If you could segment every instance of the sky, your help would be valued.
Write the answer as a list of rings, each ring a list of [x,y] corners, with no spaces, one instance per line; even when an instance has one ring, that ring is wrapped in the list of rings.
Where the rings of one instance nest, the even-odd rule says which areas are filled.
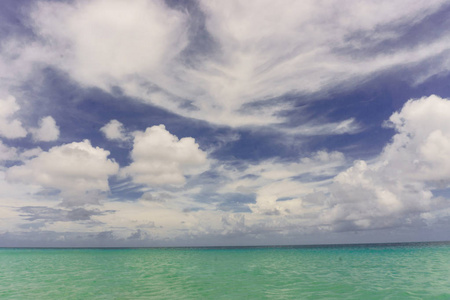
[[[339,1],[199,0],[41,0],[2,0],[0,6],[0,247],[110,247],[287,245],[450,240],[450,5],[448,1],[352,0]]]

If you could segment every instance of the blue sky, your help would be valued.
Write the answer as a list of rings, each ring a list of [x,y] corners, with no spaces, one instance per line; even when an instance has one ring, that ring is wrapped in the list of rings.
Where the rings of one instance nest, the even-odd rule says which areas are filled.
[[[447,240],[450,221],[450,59],[450,5],[444,1],[263,1],[168,1],[146,0],[124,1],[4,1],[0,7],[0,246],[162,246],[304,244]]]

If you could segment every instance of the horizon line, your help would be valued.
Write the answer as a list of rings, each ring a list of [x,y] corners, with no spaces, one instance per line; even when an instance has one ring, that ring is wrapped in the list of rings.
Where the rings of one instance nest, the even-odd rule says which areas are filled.
[[[114,246],[97,247],[81,246],[68,247],[64,246],[59,247],[55,246],[0,246],[0,249],[112,249],[110,250],[117,249],[233,249],[256,248],[320,248],[361,247],[368,246],[372,247],[387,246],[404,246],[416,244],[450,244],[450,240],[443,240],[439,241],[427,241],[405,242],[385,242],[363,243],[349,243],[327,244],[304,244],[282,245],[244,245],[240,246],[236,245],[224,246],[138,246],[134,247],[132,246],[128,247]]]

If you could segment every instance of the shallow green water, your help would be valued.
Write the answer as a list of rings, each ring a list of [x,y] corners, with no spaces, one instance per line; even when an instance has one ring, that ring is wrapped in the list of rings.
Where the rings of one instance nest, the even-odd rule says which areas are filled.
[[[323,247],[301,248],[286,247],[274,248],[204,249],[194,248],[140,249],[0,249],[0,299],[450,299],[450,244],[411,244],[401,246],[387,245],[383,246]]]

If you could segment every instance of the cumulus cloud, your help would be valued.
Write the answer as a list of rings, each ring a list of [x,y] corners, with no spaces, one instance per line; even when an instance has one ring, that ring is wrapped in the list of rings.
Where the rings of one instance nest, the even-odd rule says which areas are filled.
[[[27,132],[18,119],[14,119],[14,115],[21,107],[16,103],[16,99],[12,96],[8,96],[5,98],[0,100],[0,136],[3,137],[12,139],[25,137],[27,134]]]
[[[245,218],[245,229],[243,223],[244,217],[237,217],[235,224],[242,224],[233,227],[227,218],[223,218],[224,232],[247,234],[254,232],[263,232],[267,234],[272,230],[288,233],[306,230],[339,232],[423,226],[449,217],[448,200],[440,191],[450,192],[450,129],[448,120],[450,119],[450,100],[433,96],[409,100],[400,111],[393,113],[385,125],[395,129],[396,133],[378,156],[369,161],[357,160],[349,168],[342,153],[321,151],[309,157],[305,157],[294,163],[270,160],[250,165],[243,169],[224,169],[220,172],[228,177],[228,182],[217,189],[220,194],[232,192],[256,195],[255,202],[247,204],[251,211],[241,213]]]
[[[105,136],[108,140],[113,140],[124,141],[128,140],[128,137],[125,132],[124,127],[122,123],[116,120],[111,120],[111,121],[101,128],[100,130]]]
[[[202,188],[165,193],[158,189],[158,185],[183,183],[186,175],[193,172],[185,172],[187,165],[201,168],[207,163],[206,156],[192,138],[179,139],[166,130],[163,125],[150,127],[144,132],[135,132],[132,155],[133,163],[122,171],[136,183],[152,186],[136,203],[115,201],[105,204],[105,208],[115,213],[88,215],[91,219],[102,223],[105,229],[121,226],[128,229],[121,233],[114,231],[115,236],[130,237],[140,228],[147,233],[152,229],[152,238],[179,238],[181,233],[196,237],[219,236],[267,236],[272,233],[283,234],[320,231],[353,231],[405,227],[422,222],[429,223],[448,216],[449,212],[445,197],[435,195],[436,189],[448,189],[450,185],[450,173],[447,159],[450,130],[448,123],[450,108],[450,101],[436,96],[408,101],[401,110],[392,115],[386,125],[395,129],[396,133],[380,154],[370,161],[356,161],[349,167],[346,159],[341,152],[319,151],[295,162],[268,160],[234,168],[226,165],[214,166],[222,177],[207,181],[200,181]],[[234,204],[249,207],[236,213],[232,210],[222,211],[220,198],[233,194],[236,200],[239,195],[252,195],[254,200]],[[209,188],[217,192],[213,198],[201,193]],[[41,210],[27,210],[27,214],[39,212],[34,218],[41,217]],[[77,211],[76,218],[82,219],[88,212]],[[59,188],[55,183],[46,187]]]
[[[145,132],[135,132],[134,135],[133,149],[131,155],[133,162],[122,170],[122,173],[127,176],[131,176],[135,183],[150,185],[156,185],[173,184],[177,185],[184,184],[186,175],[191,175],[198,174],[206,170],[208,166],[207,154],[199,148],[199,146],[192,137],[187,137],[179,139],[166,130],[164,125],[160,125],[147,128]]]
[[[56,122],[51,116],[47,116],[47,117],[42,118],[39,123],[40,126],[38,128],[34,128],[30,129],[30,131],[35,141],[45,141],[43,142],[53,141],[57,140],[59,136],[59,128],[56,124]]]
[[[390,123],[398,132],[393,138],[392,143],[385,148],[380,158],[389,163],[389,167],[393,170],[397,168],[403,172],[408,179],[415,180],[426,181],[437,185],[439,181],[444,188],[449,184],[450,174],[450,158],[448,154],[450,153],[450,123],[447,121],[450,116],[450,101],[434,95],[415,100],[411,100],[406,103],[400,112],[395,113],[389,118]]]
[[[66,202],[74,205],[88,203],[94,201],[93,195],[94,191],[104,192],[109,190],[108,177],[117,173],[119,168],[118,164],[112,160],[107,158],[110,152],[101,148],[92,146],[87,139],[82,142],[75,142],[51,148],[49,151],[39,153],[37,156],[28,160],[22,165],[14,166],[8,169],[6,173],[7,180],[17,182],[40,185],[45,188],[59,189],[66,198]]]
[[[185,116],[198,118],[214,123],[233,125],[262,125],[283,122],[280,111],[290,108],[288,104],[271,105],[255,114],[242,108],[247,104],[297,93],[308,94],[330,89],[337,86],[353,85],[374,74],[397,67],[414,65],[443,55],[450,47],[444,33],[424,42],[405,47],[399,42],[409,27],[420,23],[439,9],[445,1],[417,1],[413,4],[402,1],[348,1],[343,4],[339,1],[332,1],[320,6],[316,1],[288,1],[280,5],[271,1],[198,1],[205,26],[193,26],[201,19],[195,19],[185,11],[173,9],[160,0],[149,1],[137,0],[129,2],[97,0],[71,3],[39,2],[31,12],[32,25],[39,38],[40,47],[52,55],[43,55],[40,59],[65,71],[82,84],[110,90],[117,85],[127,94]],[[201,52],[195,44],[197,36],[202,36],[209,50]],[[393,44],[391,51],[378,51],[383,42]],[[355,132],[354,126],[342,124],[344,132]],[[191,60],[192,52],[201,57]],[[324,128],[332,134],[340,134]]]
[[[17,149],[13,147],[10,147],[6,145],[0,140],[0,162],[6,161],[13,160],[17,159],[18,155],[17,153]]]
[[[380,154],[370,161],[355,161],[350,168],[343,154],[339,152],[318,151],[295,162],[276,160],[267,160],[234,168],[226,165],[217,165],[215,170],[223,177],[201,183],[201,189],[175,191],[167,195],[156,188],[162,184],[183,184],[184,180],[186,166],[201,167],[206,163],[206,156],[192,138],[179,139],[166,130],[163,125],[150,127],[145,132],[135,132],[132,155],[133,163],[123,170],[137,183],[153,186],[136,203],[116,201],[104,204],[106,209],[115,213],[101,214],[97,212],[64,210],[62,218],[72,218],[78,222],[89,219],[103,223],[102,228],[115,236],[142,238],[143,234],[149,234],[156,239],[177,238],[181,236],[204,237],[218,236],[239,237],[257,237],[319,231],[351,231],[412,226],[418,221],[429,222],[450,215],[444,198],[434,195],[436,189],[447,189],[450,185],[450,172],[447,162],[450,128],[447,121],[450,117],[450,101],[436,96],[408,101],[401,110],[392,115],[386,125],[395,129],[396,133]],[[214,189],[219,197],[228,194],[255,195],[254,201],[245,203],[249,210],[235,213],[218,209],[221,203],[207,198],[200,201],[195,197],[201,194],[201,190],[208,188]],[[56,210],[28,208],[21,211],[37,222],[49,214],[51,220]],[[118,226],[128,229],[123,232],[112,230]],[[51,184],[46,186],[56,188],[61,185]],[[201,209],[185,209],[199,206]]]
[[[331,208],[327,217],[334,222],[343,224],[352,229],[387,227],[409,222],[414,218],[420,218],[421,214],[426,213],[428,217],[435,214],[439,215],[439,211],[443,208],[443,198],[433,196],[433,190],[450,188],[450,127],[448,123],[450,116],[450,100],[433,95],[432,96],[408,101],[399,112],[394,113],[387,124],[397,131],[392,140],[378,157],[369,163],[364,161],[356,161],[352,167],[335,177],[331,190]]]
[[[15,147],[11,147],[7,145],[5,145],[0,139],[0,162],[7,161],[22,161],[27,160],[32,157],[34,157],[38,155],[42,152],[42,149],[38,147],[23,151],[21,151]]]
[[[50,116],[45,117],[40,120],[38,128],[31,128],[27,131],[23,126],[21,121],[14,116],[20,109],[20,107],[16,100],[13,96],[10,95],[5,98],[0,100],[0,137],[8,138],[9,139],[22,138],[26,136],[29,130],[35,141],[55,141],[59,136],[59,128],[56,124],[55,120]]]
[[[321,151],[309,157],[304,157],[298,162],[286,162],[271,160],[261,162],[248,166],[244,169],[221,169],[220,173],[227,176],[228,182],[216,190],[221,194],[233,192],[247,195],[256,194],[255,203],[247,203],[252,213],[244,213],[246,222],[250,227],[255,228],[264,222],[266,230],[275,229],[288,231],[309,228],[328,231],[347,231],[396,228],[432,222],[450,216],[446,199],[438,191],[450,191],[450,129],[448,120],[450,119],[450,100],[433,96],[409,100],[400,111],[394,113],[384,125],[395,129],[396,133],[378,156],[369,161],[357,160],[349,168],[342,153]]]

